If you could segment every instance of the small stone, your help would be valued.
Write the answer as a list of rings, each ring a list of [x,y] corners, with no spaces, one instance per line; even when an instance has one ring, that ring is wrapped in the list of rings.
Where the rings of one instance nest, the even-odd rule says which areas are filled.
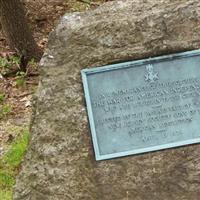
[[[52,55],[48,55],[48,58],[53,59],[54,57]]]

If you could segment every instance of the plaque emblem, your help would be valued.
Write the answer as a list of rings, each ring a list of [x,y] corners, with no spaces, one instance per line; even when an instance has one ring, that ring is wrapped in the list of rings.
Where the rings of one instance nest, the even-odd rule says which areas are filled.
[[[147,71],[145,75],[145,81],[151,83],[152,83],[158,80],[158,72],[154,72],[154,69],[152,64],[150,64],[146,66],[146,71]]]

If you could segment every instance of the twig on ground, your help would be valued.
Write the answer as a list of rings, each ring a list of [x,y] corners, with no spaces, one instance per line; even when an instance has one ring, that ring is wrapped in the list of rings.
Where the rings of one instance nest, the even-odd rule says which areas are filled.
[[[21,95],[17,95],[13,96],[16,98],[20,98],[23,97],[28,96],[34,93],[35,92],[26,92],[28,93],[19,94]]]
[[[89,0],[78,0],[79,2],[86,3],[87,4],[96,6],[100,4],[98,3],[96,3]]]
[[[19,70],[20,69],[17,69],[10,71],[4,74],[3,75],[4,79],[5,78],[16,76],[16,74]]]

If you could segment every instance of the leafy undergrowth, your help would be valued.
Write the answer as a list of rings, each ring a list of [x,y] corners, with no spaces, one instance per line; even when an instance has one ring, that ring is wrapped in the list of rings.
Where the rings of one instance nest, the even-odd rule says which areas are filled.
[[[5,55],[0,57],[0,70],[2,75],[6,74],[8,72],[14,68],[12,67],[19,68],[20,68],[20,62],[21,62],[19,57],[14,55],[11,51],[9,54],[10,55],[6,55],[5,53]]]
[[[0,200],[11,200],[12,198],[12,190],[13,186],[15,183],[15,176],[17,175],[19,168],[21,162],[24,154],[27,148],[29,137],[29,133],[27,129],[25,129],[22,134],[15,139],[11,145],[9,149],[0,160]]]

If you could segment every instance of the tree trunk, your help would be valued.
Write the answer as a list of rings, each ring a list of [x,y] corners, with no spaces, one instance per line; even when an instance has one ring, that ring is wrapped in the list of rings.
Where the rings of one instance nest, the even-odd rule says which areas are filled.
[[[11,49],[15,50],[21,56],[22,60],[22,64],[24,68],[29,60],[33,58],[37,61],[39,61],[41,57],[42,53],[42,52],[37,45],[28,26],[23,5],[20,0],[0,0],[0,10],[1,22],[3,30],[4,33],[7,39],[9,45]]]

